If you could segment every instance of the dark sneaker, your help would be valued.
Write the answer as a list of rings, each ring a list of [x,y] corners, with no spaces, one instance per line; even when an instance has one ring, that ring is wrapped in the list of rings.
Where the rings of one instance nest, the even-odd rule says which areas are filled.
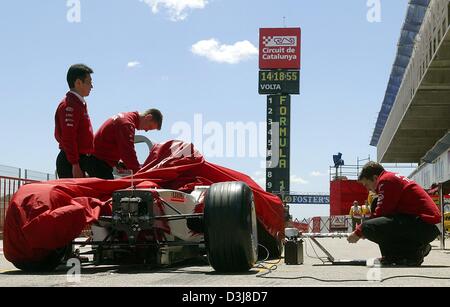
[[[428,255],[430,252],[432,248],[433,247],[429,244],[428,244],[424,247],[423,252],[423,257],[429,256]]]
[[[415,253],[415,255],[410,256],[405,259],[405,263],[403,263],[407,266],[414,267],[420,266],[423,262],[425,257],[430,253],[431,249],[431,245],[429,244],[426,245]]]
[[[409,267],[420,267],[423,262],[423,257],[418,257],[420,258],[405,259],[405,263],[404,264]]]
[[[382,257],[377,259],[377,262],[382,265],[385,266],[390,266],[397,265],[395,264],[399,261],[395,257],[385,256]]]
[[[416,267],[420,266],[423,262],[423,258],[413,257],[409,257],[411,258],[398,258],[394,260],[386,261],[387,260],[381,261],[381,264],[384,266],[389,266],[408,267]]]
[[[405,265],[408,266],[412,267],[416,267],[420,266],[423,262],[425,257],[430,253],[431,249],[432,248],[430,244],[428,244],[418,251],[418,254],[412,257],[405,259]]]

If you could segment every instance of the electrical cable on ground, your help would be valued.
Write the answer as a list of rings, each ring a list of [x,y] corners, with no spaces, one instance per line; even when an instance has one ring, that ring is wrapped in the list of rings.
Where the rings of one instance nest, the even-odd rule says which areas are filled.
[[[310,276],[285,277],[267,277],[263,276],[257,276],[260,277],[269,279],[292,280],[310,279],[326,283],[330,283],[351,282],[380,282],[380,283],[384,282],[388,280],[403,278],[420,278],[424,279],[443,280],[450,280],[450,277],[427,276],[423,275],[398,275],[385,278],[379,280],[357,279],[344,279],[336,280],[328,279],[330,280],[324,279],[322,279]]]
[[[282,258],[278,259],[278,261],[274,263],[268,262],[267,260],[269,257],[269,252],[265,246],[258,244],[263,248],[264,248],[267,254],[266,258],[263,260],[256,263],[255,268],[266,270],[265,272],[257,274],[256,277],[261,278],[271,279],[288,280],[294,280],[309,279],[325,283],[334,283],[357,282],[378,282],[382,283],[389,280],[404,278],[432,279],[435,280],[450,280],[450,277],[429,276],[423,275],[397,275],[389,277],[384,278],[379,280],[357,279],[323,279],[310,276],[283,277],[266,276],[278,269],[278,265],[281,261]],[[328,263],[322,259],[327,259],[327,258],[319,256],[312,243],[308,239],[308,241],[316,256],[316,257],[309,255],[306,248],[307,244],[305,244],[305,251],[308,257],[322,261],[323,264]],[[268,265],[273,265],[270,267],[266,266]]]
[[[313,251],[316,256],[317,257],[311,256],[309,255],[307,249],[307,244],[305,244],[305,250],[306,254],[309,258],[316,259],[320,260],[322,263],[323,264],[329,263],[329,261],[327,257],[320,257],[317,252],[314,246],[311,242],[312,241],[308,239],[307,241],[310,245]],[[324,259],[328,260],[326,261],[322,260]]]
[[[257,277],[261,277],[269,274],[278,269],[278,264],[281,262],[282,258],[280,258],[275,262],[271,262],[267,261],[270,256],[270,254],[268,250],[264,245],[258,244],[260,246],[266,251],[266,256],[262,261],[258,261],[255,265],[254,268],[256,268],[262,270],[267,270],[264,272],[260,273],[255,276]]]

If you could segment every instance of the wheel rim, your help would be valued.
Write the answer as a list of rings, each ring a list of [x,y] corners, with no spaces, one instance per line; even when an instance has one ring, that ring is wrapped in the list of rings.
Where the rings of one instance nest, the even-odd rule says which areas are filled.
[[[249,217],[250,221],[251,229],[251,234],[250,240],[251,238],[252,251],[252,255],[253,259],[257,259],[258,244],[257,231],[257,227],[256,212],[254,203],[253,198],[251,204],[251,209]]]

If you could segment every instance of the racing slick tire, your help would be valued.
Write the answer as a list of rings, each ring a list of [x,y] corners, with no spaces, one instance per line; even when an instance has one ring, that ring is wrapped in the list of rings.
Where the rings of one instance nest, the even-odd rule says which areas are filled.
[[[256,262],[258,256],[257,221],[253,197],[253,193],[249,186],[242,182],[224,182],[212,184],[207,194],[205,200],[204,218],[205,224],[205,240],[208,257],[210,263],[215,270],[219,272],[245,272],[252,268]]]

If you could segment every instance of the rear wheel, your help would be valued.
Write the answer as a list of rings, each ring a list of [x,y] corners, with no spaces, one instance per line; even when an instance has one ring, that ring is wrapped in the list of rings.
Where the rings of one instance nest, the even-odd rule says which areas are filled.
[[[205,222],[205,239],[208,256],[210,263],[215,270],[221,272],[238,272],[247,271],[253,267],[257,260],[258,247],[257,232],[257,223],[252,191],[244,182],[224,182],[213,184],[210,188],[206,195],[205,202],[204,218]]]

